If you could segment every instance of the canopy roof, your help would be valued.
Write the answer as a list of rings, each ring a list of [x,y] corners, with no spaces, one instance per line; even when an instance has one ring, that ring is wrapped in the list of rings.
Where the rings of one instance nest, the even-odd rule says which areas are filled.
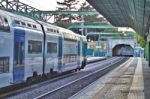
[[[106,17],[107,20],[110,21],[111,24],[115,26],[129,27],[133,28],[136,32],[140,33],[144,36],[146,36],[149,34],[147,33],[149,29],[148,28],[150,23],[148,22],[149,18],[150,10],[150,0],[87,0],[93,7],[105,17]]]

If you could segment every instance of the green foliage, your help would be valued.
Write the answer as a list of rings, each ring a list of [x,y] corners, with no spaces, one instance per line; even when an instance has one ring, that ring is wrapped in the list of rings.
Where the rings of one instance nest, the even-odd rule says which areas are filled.
[[[70,25],[70,23],[63,21],[58,21],[54,23],[56,24],[54,25],[60,26],[64,28],[68,28]]]
[[[114,33],[118,33],[118,28],[111,28],[109,29],[105,29],[104,32],[109,32]]]
[[[97,15],[84,15],[84,22],[87,22],[91,23],[94,22],[92,23],[98,22],[96,23],[103,22],[105,19],[103,17],[99,17],[99,15],[95,14]],[[85,2],[80,5],[81,6],[78,11],[94,11],[95,9],[85,1]],[[78,19],[79,20],[81,21],[82,19],[80,15]]]
[[[79,2],[78,0],[65,0],[62,2],[57,2],[57,10],[62,11],[94,11],[95,9],[90,5],[86,2],[82,3],[80,6],[80,8],[77,8],[77,6]],[[62,27],[67,27],[68,25],[68,23],[77,22],[81,22],[82,20],[82,15],[72,14],[67,14],[69,15],[63,14],[61,15],[55,15],[55,24]],[[104,19],[105,20],[103,17],[99,17],[99,15],[95,14],[97,15],[84,15],[84,23],[104,23]]]
[[[145,40],[141,35],[137,34],[136,37],[137,44],[138,42],[141,46],[142,47],[144,48],[146,44],[146,41]]]
[[[69,11],[72,10],[76,10],[76,7],[75,6],[80,2],[76,0],[65,0],[62,2],[57,2],[57,5],[60,6],[56,8],[59,10],[66,10],[64,11],[69,10]]]
[[[57,2],[57,7],[58,5],[57,10],[60,11],[72,11],[77,10],[76,5],[80,2],[77,0],[65,0],[62,2]],[[57,24],[63,26],[62,24],[58,24],[58,23],[71,22],[74,20],[76,20],[77,16],[78,15],[67,14],[69,15],[63,14],[61,15],[55,15],[55,20]]]
[[[85,11],[90,10],[90,11],[94,10],[92,6],[90,5],[85,1],[85,2],[80,5],[81,7],[80,6],[79,11]]]

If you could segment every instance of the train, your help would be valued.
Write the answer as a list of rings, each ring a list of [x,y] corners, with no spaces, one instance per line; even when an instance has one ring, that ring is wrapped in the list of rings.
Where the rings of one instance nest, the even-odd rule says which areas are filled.
[[[86,64],[86,59],[87,41],[85,36],[79,35],[70,30],[53,25],[47,22],[42,21],[11,13],[6,11],[0,10],[0,79],[1,81],[0,85],[2,85],[6,86],[12,84],[14,84],[26,81],[29,77],[31,77],[35,75],[41,75],[50,73],[55,72],[59,72],[59,73],[71,70],[84,68]]]

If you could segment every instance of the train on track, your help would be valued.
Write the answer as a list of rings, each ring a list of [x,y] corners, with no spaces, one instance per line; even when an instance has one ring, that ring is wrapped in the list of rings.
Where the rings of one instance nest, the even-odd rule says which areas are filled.
[[[87,41],[85,36],[82,36],[75,33],[67,29],[62,28],[42,21],[36,20],[19,15],[14,14],[6,11],[0,10],[0,80],[6,84],[7,86],[11,83],[19,83],[23,81],[26,81],[28,77],[32,77],[34,75],[41,75],[53,72],[62,72],[75,69],[79,69],[83,68],[86,64],[86,57]]]

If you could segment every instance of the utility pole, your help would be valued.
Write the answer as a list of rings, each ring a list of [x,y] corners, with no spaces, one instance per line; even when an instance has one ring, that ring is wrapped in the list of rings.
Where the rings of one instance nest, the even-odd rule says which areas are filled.
[[[6,0],[6,8],[8,8],[8,0]]]
[[[99,33],[98,40],[98,55],[100,58],[100,45],[101,47],[100,42],[100,38],[101,38]]]
[[[84,15],[82,15],[81,18],[81,35],[84,35]]]

